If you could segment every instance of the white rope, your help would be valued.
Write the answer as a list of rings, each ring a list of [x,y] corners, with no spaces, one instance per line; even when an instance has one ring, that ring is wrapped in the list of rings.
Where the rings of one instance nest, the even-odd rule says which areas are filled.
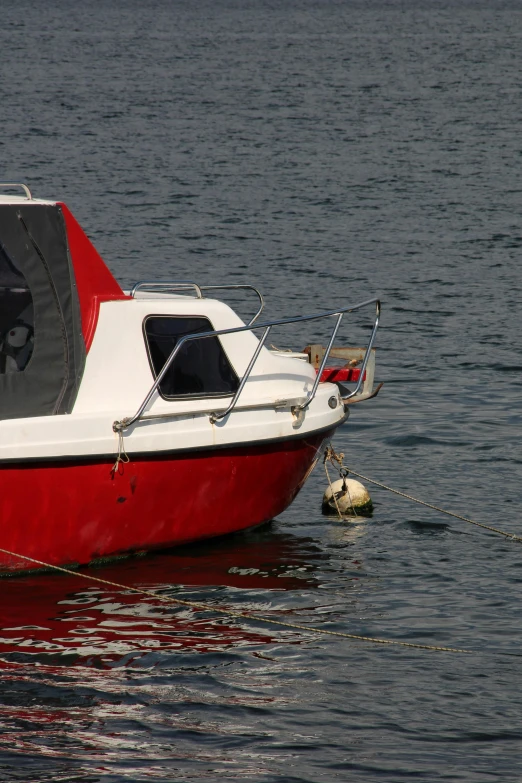
[[[119,429],[117,430],[118,438],[118,452],[116,460],[112,468],[111,473],[114,474],[119,471],[120,464],[125,464],[130,462],[130,459],[125,450],[123,430]]]
[[[475,521],[455,513],[426,502],[388,486],[382,483],[356,472],[349,468],[349,472],[356,476],[373,484],[412,501],[441,513],[482,528],[503,536],[511,540],[522,543],[522,537],[504,531],[489,525]]]

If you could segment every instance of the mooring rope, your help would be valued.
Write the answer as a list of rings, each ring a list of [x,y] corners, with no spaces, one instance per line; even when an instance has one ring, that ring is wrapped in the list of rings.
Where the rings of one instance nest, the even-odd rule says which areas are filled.
[[[126,591],[130,591],[162,601],[166,603],[175,604],[202,611],[218,613],[234,618],[274,625],[318,635],[326,635],[383,645],[391,645],[432,651],[458,653],[473,654],[474,650],[439,646],[385,639],[308,626],[232,610],[164,595],[156,592],[116,582],[48,563],[31,557],[0,548],[0,552],[14,558],[18,558],[42,567],[63,573],[71,576],[80,577],[89,581]],[[508,653],[503,653],[509,655],[517,655]]]
[[[468,518],[453,512],[446,510],[402,492],[354,471],[350,468],[347,468],[351,474],[393,493],[443,514],[447,515],[498,534],[503,536],[513,541],[522,542],[522,537],[516,535]]]
[[[347,492],[349,498],[351,510],[356,518],[358,515],[353,503],[349,487],[345,480],[348,474],[348,469],[343,466],[344,453],[336,454],[331,444],[325,448],[325,450],[323,462],[331,493],[333,500],[334,500],[339,519],[342,520],[343,516],[340,510],[338,502],[338,497],[339,493],[334,492],[330,476],[327,465],[327,461],[337,461],[339,464],[339,469],[340,475],[343,480],[343,484],[341,492]]]
[[[384,484],[369,477],[359,473],[344,465],[344,453],[337,454],[331,445],[326,446],[324,458],[325,468],[327,461],[338,463],[341,477],[349,473],[393,493],[438,512],[458,519],[490,531],[503,536],[513,541],[522,542],[522,537],[512,534],[489,525],[484,524],[447,510],[422,500]],[[329,482],[330,479],[327,471]]]
[[[325,456],[323,462],[326,474],[330,488],[332,497],[335,503],[336,509],[337,509],[338,517],[340,520],[343,518],[337,501],[337,496],[335,492],[334,492],[327,465],[327,451],[325,451]]]
[[[118,436],[118,451],[116,459],[111,471],[112,477],[116,473],[120,473],[120,465],[126,464],[130,462],[130,459],[126,452],[125,447],[123,430],[118,428],[117,432]]]

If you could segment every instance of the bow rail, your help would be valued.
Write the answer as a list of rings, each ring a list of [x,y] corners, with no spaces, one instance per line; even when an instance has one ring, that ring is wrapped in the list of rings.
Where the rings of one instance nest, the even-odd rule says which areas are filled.
[[[262,329],[263,333],[251,358],[237,390],[225,411],[209,413],[209,419],[212,424],[223,419],[236,408],[239,398],[270,332],[273,327],[334,317],[336,320],[313,386],[307,398],[293,407],[292,411],[296,414],[306,409],[314,399],[321,379],[321,375],[327,362],[344,315],[374,304],[376,308],[375,318],[360,370],[358,381],[354,390],[342,400],[345,405],[358,395],[361,389],[375,339],[379,323],[381,308],[380,299],[373,298],[351,306],[309,315],[274,320],[252,325],[252,321],[246,326],[204,332],[183,336],[176,344],[142,403],[134,415],[113,423],[113,431],[121,433],[143,418],[146,409],[168,371],[173,364],[182,347],[189,341]],[[252,287],[250,286],[215,286],[220,288],[231,287]],[[375,395],[370,393],[364,396],[364,400]]]

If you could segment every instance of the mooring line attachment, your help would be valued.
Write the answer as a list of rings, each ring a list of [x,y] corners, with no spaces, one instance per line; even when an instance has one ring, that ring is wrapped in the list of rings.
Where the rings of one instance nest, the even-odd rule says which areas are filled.
[[[344,453],[336,453],[331,444],[325,448],[324,460],[325,468],[328,476],[326,465],[327,461],[333,462],[337,462],[339,466],[340,475],[347,475],[349,473],[377,486],[419,504],[441,513],[482,528],[503,536],[511,540],[522,543],[522,537],[476,521],[434,505],[391,487],[362,474],[344,465]]]
[[[116,460],[111,470],[112,477],[115,474],[120,472],[120,465],[122,465],[130,462],[130,459],[126,452],[125,447],[124,440],[123,429],[119,428],[114,430],[118,436],[118,451],[117,455]]]
[[[353,504],[349,487],[346,481],[350,471],[343,465],[344,453],[337,454],[330,443],[325,449],[323,461],[326,475],[338,515],[339,521],[344,518],[340,510],[337,498],[343,493],[347,492],[349,498],[353,516],[358,517],[357,512]],[[343,482],[342,487],[342,493],[334,493],[327,464],[329,462],[337,462],[339,467],[339,475]]]
[[[0,552],[15,558],[21,559],[39,566],[72,576],[79,577],[92,582],[150,597],[165,603],[175,604],[202,611],[221,614],[229,617],[287,628],[317,635],[326,635],[383,645],[390,645],[432,651],[471,654],[477,652],[472,650],[385,639],[308,626],[232,610],[163,595],[154,591],[123,584],[93,576],[84,572],[76,571],[60,566],[55,565],[24,555],[0,548]]]
[[[327,478],[335,505],[337,510],[339,520],[343,519],[337,500],[337,496],[334,492],[327,465],[327,461],[332,459],[328,456],[330,451],[334,452],[330,444],[325,450],[323,462]]]

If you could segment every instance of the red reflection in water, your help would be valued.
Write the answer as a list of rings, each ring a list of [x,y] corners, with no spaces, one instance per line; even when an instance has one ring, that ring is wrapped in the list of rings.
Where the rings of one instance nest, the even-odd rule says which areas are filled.
[[[79,573],[70,576],[45,574],[3,580],[0,596],[0,656],[15,652],[37,656],[39,660],[57,664],[74,662],[101,667],[130,663],[152,652],[189,650],[196,652],[216,651],[245,644],[262,644],[274,641],[270,627],[251,625],[244,621],[164,602],[151,597],[90,582]],[[312,541],[272,535],[262,541],[253,536],[243,536],[206,546],[122,562],[101,568],[85,570],[83,574],[153,591],[160,591],[185,600],[211,604],[234,611],[265,611],[272,592],[309,588],[315,585],[313,560],[318,556]],[[226,588],[242,589],[250,592],[237,601],[237,593]]]

